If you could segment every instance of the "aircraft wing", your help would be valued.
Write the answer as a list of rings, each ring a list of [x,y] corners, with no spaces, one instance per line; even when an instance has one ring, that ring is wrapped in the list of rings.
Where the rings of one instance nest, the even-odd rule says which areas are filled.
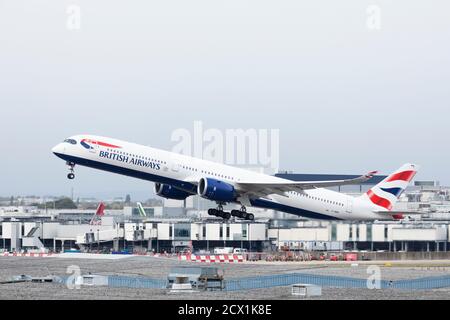
[[[237,189],[242,193],[258,197],[266,196],[272,194],[276,194],[285,195],[285,192],[293,191],[302,192],[305,190],[320,188],[333,187],[345,185],[358,184],[370,180],[378,172],[374,171],[353,179],[322,181],[303,181],[299,182],[291,181],[293,182],[287,181],[265,183],[253,182],[242,182],[236,183]]]

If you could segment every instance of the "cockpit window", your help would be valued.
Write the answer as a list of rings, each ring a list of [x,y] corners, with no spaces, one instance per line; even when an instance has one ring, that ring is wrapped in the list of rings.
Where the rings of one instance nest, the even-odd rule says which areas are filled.
[[[73,139],[65,139],[64,141],[65,143],[69,143],[75,145],[77,144],[77,141]]]

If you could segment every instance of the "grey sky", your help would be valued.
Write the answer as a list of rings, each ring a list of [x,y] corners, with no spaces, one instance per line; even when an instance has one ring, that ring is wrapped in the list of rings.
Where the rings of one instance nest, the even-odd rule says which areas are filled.
[[[202,120],[206,128],[280,128],[281,168],[307,173],[357,173],[376,168],[387,174],[407,161],[423,165],[419,179],[436,179],[449,185],[450,85],[450,5],[448,1],[332,1],[263,1],[259,0],[193,1],[44,1],[0,0],[0,102],[1,112],[0,141],[2,156],[0,160],[0,195],[23,194],[69,194],[73,185],[76,195],[122,195],[128,191],[139,198],[151,193],[152,184],[79,167],[75,182],[67,181],[65,164],[50,153],[51,147],[67,136],[80,133],[99,134],[170,149],[170,133],[177,128],[192,129],[194,120]],[[81,7],[81,31],[68,31],[66,9],[70,3]],[[366,27],[367,7],[374,4],[381,8],[381,31],[371,31]]]

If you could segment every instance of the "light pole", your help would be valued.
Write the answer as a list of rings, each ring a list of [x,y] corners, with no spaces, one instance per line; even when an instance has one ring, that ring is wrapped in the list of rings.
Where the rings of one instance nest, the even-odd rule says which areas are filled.
[[[100,251],[100,242],[99,233],[99,229],[97,229],[97,247],[98,245],[97,250],[99,254]]]
[[[119,232],[119,228],[120,226],[118,222],[116,225],[117,232],[116,243],[117,247],[116,248],[115,247],[116,251],[120,251],[120,243]]]
[[[247,226],[247,236],[249,243],[249,250],[251,253],[252,249],[251,243],[250,230],[250,223],[248,223]]]
[[[90,238],[92,238],[91,236],[93,235],[92,230],[92,229],[90,229],[89,244],[89,250],[91,254],[92,250],[92,240],[94,240]]]

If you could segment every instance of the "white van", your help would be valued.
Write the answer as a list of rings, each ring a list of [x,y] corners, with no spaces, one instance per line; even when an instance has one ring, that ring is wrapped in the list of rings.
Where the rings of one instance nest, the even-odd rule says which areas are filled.
[[[236,248],[233,250],[233,254],[245,254],[249,251],[246,249],[240,248]]]
[[[219,247],[214,249],[214,254],[232,254],[233,252],[233,247]]]

